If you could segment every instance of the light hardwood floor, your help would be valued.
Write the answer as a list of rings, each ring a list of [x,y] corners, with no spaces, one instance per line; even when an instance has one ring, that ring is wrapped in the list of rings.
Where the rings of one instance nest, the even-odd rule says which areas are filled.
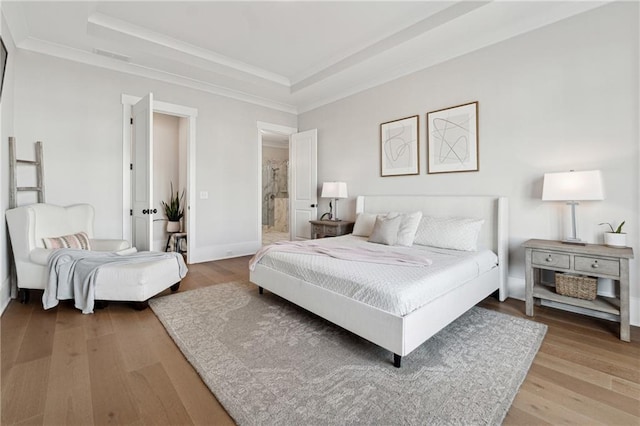
[[[83,315],[68,303],[44,312],[35,292],[27,306],[12,300],[1,319],[1,424],[89,425],[118,424],[225,425],[233,422],[177,348],[151,310],[136,311],[124,304],[113,303],[92,315]],[[618,324],[538,306],[534,320],[550,326],[544,342],[505,420],[505,424],[557,424],[562,423],[640,425],[640,331],[632,327],[632,344],[617,339]],[[180,291],[232,281],[248,280],[247,257],[190,265],[188,276],[183,280]],[[524,318],[524,303],[510,299],[503,304],[489,297],[481,306]]]

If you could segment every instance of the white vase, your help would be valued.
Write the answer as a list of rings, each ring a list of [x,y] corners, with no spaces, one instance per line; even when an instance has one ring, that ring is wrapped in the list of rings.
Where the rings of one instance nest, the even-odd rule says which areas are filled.
[[[615,247],[626,247],[626,233],[619,233],[605,232],[604,235],[604,241],[605,245]]]
[[[171,233],[175,232],[179,232],[180,228],[180,222],[178,221],[168,221],[167,224],[167,232]]]

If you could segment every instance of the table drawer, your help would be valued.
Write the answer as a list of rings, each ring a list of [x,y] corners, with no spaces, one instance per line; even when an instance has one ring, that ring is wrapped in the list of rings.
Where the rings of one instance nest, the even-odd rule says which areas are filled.
[[[332,236],[336,236],[338,233],[338,228],[334,226],[323,226],[323,234],[325,235]]]
[[[569,255],[546,251],[533,250],[532,255],[532,264],[537,265],[543,267],[555,267],[560,268],[569,269],[570,265],[570,257]]]
[[[620,264],[618,260],[605,259],[599,258],[579,256],[575,256],[575,264],[574,269],[581,272],[603,274],[618,277],[620,274]]]

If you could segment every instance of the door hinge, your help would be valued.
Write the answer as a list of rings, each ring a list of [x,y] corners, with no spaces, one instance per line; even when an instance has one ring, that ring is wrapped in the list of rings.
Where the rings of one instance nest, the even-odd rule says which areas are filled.
[[[130,170],[133,170],[133,165],[134,164],[130,163]]]
[[[133,209],[130,209],[130,216],[133,216]]]
[[[130,120],[130,124],[133,125],[133,119],[131,116]]]

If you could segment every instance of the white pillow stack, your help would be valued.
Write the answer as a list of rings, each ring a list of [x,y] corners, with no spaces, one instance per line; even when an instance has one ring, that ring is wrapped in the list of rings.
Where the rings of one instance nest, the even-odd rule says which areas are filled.
[[[390,245],[410,246],[413,245],[415,235],[422,217],[422,212],[405,213],[391,212],[386,214],[359,213],[357,217],[352,234],[358,236],[370,237],[368,241],[373,242]],[[379,219],[395,219],[399,217],[399,221],[387,222]],[[391,238],[391,234],[395,232],[395,238]],[[397,222],[397,228],[394,228]]]

